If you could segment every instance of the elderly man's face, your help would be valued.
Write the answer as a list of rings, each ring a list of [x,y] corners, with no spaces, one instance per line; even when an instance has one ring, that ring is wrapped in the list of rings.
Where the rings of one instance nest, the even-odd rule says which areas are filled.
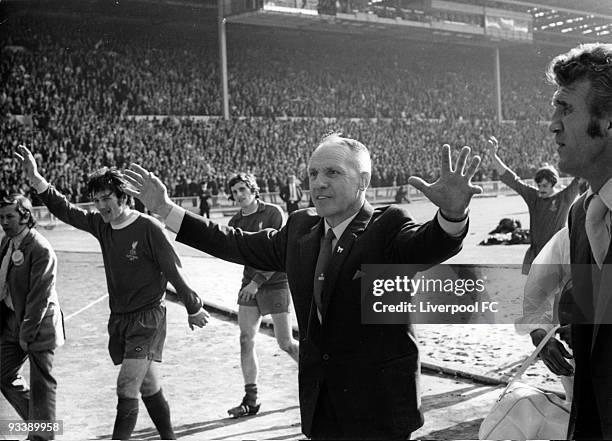
[[[362,185],[357,163],[351,150],[347,147],[330,140],[318,147],[311,156],[308,168],[311,197],[318,214],[326,219],[331,226],[335,226],[355,213],[360,209],[363,202],[363,192],[359,190]]]
[[[606,137],[589,135],[589,126],[599,124],[598,120],[593,120],[589,112],[587,99],[590,88],[590,83],[587,79],[573,84],[569,87],[562,87],[555,94],[553,99],[554,111],[549,128],[555,135],[555,141],[558,145],[559,163],[559,169],[575,176],[588,177],[589,171],[601,160],[600,155],[604,152],[606,144]],[[599,131],[600,127],[594,127]]]

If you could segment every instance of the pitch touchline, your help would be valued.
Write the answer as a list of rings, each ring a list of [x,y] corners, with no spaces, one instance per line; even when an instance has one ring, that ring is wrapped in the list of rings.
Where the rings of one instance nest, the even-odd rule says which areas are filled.
[[[86,310],[88,309],[97,303],[98,303],[107,297],[108,297],[108,293],[99,298],[84,307],[77,311],[64,318],[64,321],[66,321]]]

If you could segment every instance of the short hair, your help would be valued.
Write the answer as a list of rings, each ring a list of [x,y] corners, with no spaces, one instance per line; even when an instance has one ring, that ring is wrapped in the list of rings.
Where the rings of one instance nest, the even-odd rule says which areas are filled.
[[[343,137],[341,132],[330,132],[323,137],[319,143],[320,146],[326,143],[330,142],[347,147],[351,151],[355,154],[354,158],[359,167],[359,172],[366,172],[371,175],[372,171],[371,158],[368,148],[362,143],[354,139]]]
[[[554,186],[558,182],[559,176],[557,170],[552,166],[548,165],[540,168],[536,171],[534,179],[536,183],[540,183],[544,178]]]
[[[123,187],[128,184],[122,173],[114,167],[113,168],[103,167],[89,175],[87,186],[88,193],[92,196],[97,192],[111,190],[119,200],[123,199],[129,204],[130,197],[123,191]]]
[[[0,208],[3,208],[7,206],[15,205],[16,210],[20,216],[20,219],[24,219],[27,214],[28,217],[27,227],[31,228],[35,227],[37,223],[32,214],[33,208],[32,204],[30,200],[24,196],[18,193],[14,193],[4,197],[0,201]]]
[[[235,201],[231,192],[231,187],[242,181],[250,191],[254,194],[256,199],[259,199],[259,193],[260,189],[256,181],[255,176],[249,173],[238,173],[232,177],[229,181],[228,186],[230,190],[228,200]]]
[[[550,63],[547,70],[547,77],[550,82],[560,87],[567,87],[579,81],[586,80],[590,81],[590,90],[587,96],[587,102],[590,115],[596,118],[600,118],[606,115],[612,114],[612,44],[593,43],[589,44],[582,44],[563,54],[557,56]]]

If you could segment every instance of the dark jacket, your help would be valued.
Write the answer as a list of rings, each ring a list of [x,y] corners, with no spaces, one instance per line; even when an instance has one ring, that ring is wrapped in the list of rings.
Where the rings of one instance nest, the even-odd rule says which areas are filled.
[[[11,259],[8,270],[7,279],[9,289],[16,316],[20,324],[19,338],[28,343],[28,350],[35,351],[54,349],[64,343],[64,335],[63,320],[55,285],[56,281],[57,263],[56,255],[48,241],[33,227],[23,239],[18,249],[23,257],[17,260]],[[8,245],[8,237],[4,236],[0,245],[0,257],[5,255]],[[2,309],[6,308],[2,301]]]
[[[446,234],[435,219],[422,226],[417,225],[404,210],[392,205],[374,209],[366,202],[337,243],[328,271],[331,276],[325,280],[322,324],[318,321],[313,299],[313,280],[323,229],[323,219],[311,208],[296,211],[281,230],[266,229],[256,233],[248,233],[217,225],[187,211],[176,240],[223,259],[269,271],[287,272],[300,332],[299,393],[303,433],[308,437],[313,431],[313,422],[321,385],[325,384],[344,433],[349,437],[374,438],[405,437],[423,424],[418,393],[419,366],[416,339],[407,325],[361,325],[361,265],[365,263],[438,263],[460,251],[463,237],[453,238]]]
[[[604,262],[603,270],[599,270],[592,255],[585,227],[586,212],[584,207],[585,193],[572,206],[569,219],[571,268],[573,285],[572,296],[571,339],[574,358],[576,363],[574,385],[574,395],[570,419],[569,434],[571,440],[575,436],[579,439],[612,439],[612,301],[610,297],[612,293],[612,252],[609,250]],[[600,290],[595,295],[597,303],[595,308],[593,287],[594,283],[600,285]]]

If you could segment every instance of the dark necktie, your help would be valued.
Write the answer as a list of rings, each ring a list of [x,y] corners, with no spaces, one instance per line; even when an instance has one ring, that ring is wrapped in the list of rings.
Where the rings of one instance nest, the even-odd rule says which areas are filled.
[[[322,298],[323,286],[326,274],[332,255],[332,242],[335,237],[332,229],[329,228],[322,241],[316,265],[314,279],[313,292],[315,303],[320,313],[322,313]]]

